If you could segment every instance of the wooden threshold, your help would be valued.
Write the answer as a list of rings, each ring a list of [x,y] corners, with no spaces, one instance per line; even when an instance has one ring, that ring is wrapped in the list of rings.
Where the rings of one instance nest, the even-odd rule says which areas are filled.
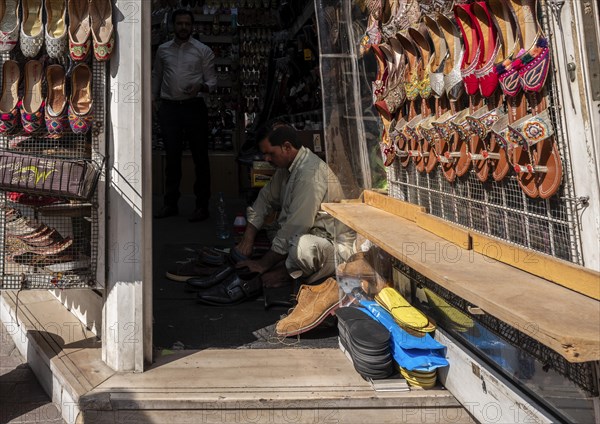
[[[323,203],[323,209],[411,268],[491,315],[509,324],[565,357],[569,362],[582,362],[600,360],[600,303],[596,300],[482,254],[474,250],[464,249],[458,245],[420,227],[417,222],[417,214],[410,213],[416,220],[407,219],[364,203]]]

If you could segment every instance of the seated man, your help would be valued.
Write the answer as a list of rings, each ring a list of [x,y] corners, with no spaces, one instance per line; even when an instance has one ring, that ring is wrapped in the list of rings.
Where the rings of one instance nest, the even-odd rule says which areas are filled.
[[[260,281],[264,287],[275,287],[291,283],[292,277],[305,283],[298,295],[298,304],[293,313],[277,324],[277,333],[282,336],[298,334],[317,325],[335,308],[339,300],[338,287],[334,279],[326,279],[335,273],[335,262],[336,248],[340,260],[344,261],[350,256],[355,233],[319,208],[322,202],[340,201],[343,197],[340,182],[324,161],[302,145],[295,130],[291,126],[279,123],[259,133],[257,140],[266,160],[277,168],[270,182],[262,188],[255,202],[247,211],[247,227],[242,239],[234,249],[237,254],[247,257],[251,256],[256,235],[265,223],[265,219],[274,211],[278,211],[277,229],[269,251],[258,260],[244,260],[236,264],[238,268],[246,268],[261,275]],[[255,292],[256,279],[241,285],[235,281],[231,287],[216,289],[228,295],[243,296]],[[210,303],[214,300],[213,289],[210,294],[198,293],[199,301],[210,296]]]
[[[268,133],[259,133],[259,147],[266,160],[278,169],[269,183],[261,189],[257,199],[247,212],[248,225],[241,242],[234,248],[245,257],[251,255],[256,234],[262,228],[266,217],[274,211],[278,211],[277,230],[269,251],[260,259],[240,262],[237,267],[247,267],[252,271],[261,273],[264,287],[276,287],[290,281],[290,276],[301,279],[308,285],[335,274],[335,250],[333,238],[337,233],[338,251],[344,261],[350,254],[355,235],[348,227],[336,222],[332,217],[320,209],[321,203],[339,201],[343,196],[340,184],[325,162],[308,149],[302,146],[294,129],[287,125],[278,124]]]

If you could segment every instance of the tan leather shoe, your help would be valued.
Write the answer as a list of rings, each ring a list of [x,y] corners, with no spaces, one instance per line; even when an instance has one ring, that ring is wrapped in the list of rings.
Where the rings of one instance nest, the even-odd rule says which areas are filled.
[[[93,43],[94,56],[99,61],[105,61],[109,59],[112,53],[114,42],[112,15],[112,5],[110,0],[90,0],[90,15]]]
[[[319,325],[328,315],[332,315],[339,306],[339,290],[337,282],[334,278],[329,278],[318,286],[302,285],[297,296],[297,305],[288,316],[279,321],[276,325],[276,335],[283,337],[288,337],[300,334],[310,330]]]

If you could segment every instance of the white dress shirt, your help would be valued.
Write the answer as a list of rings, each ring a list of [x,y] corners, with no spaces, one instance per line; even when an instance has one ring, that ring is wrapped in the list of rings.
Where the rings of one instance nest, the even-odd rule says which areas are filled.
[[[154,100],[163,99],[176,101],[185,100],[201,96],[201,94],[196,94],[201,84],[207,84],[210,93],[214,91],[217,85],[217,80],[214,63],[214,54],[208,46],[190,36],[188,41],[178,45],[174,40],[164,43],[158,48],[152,73],[152,94]]]

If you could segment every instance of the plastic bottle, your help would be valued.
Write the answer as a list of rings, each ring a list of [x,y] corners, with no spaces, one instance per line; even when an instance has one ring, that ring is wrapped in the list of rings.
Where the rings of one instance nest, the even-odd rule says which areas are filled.
[[[233,225],[233,231],[236,236],[242,236],[244,233],[246,228],[247,222],[245,217],[244,216],[243,212],[238,212],[234,220]]]
[[[228,239],[230,236],[230,232],[226,212],[226,207],[223,192],[219,192],[218,197],[217,206],[216,229],[216,236],[220,239]]]

